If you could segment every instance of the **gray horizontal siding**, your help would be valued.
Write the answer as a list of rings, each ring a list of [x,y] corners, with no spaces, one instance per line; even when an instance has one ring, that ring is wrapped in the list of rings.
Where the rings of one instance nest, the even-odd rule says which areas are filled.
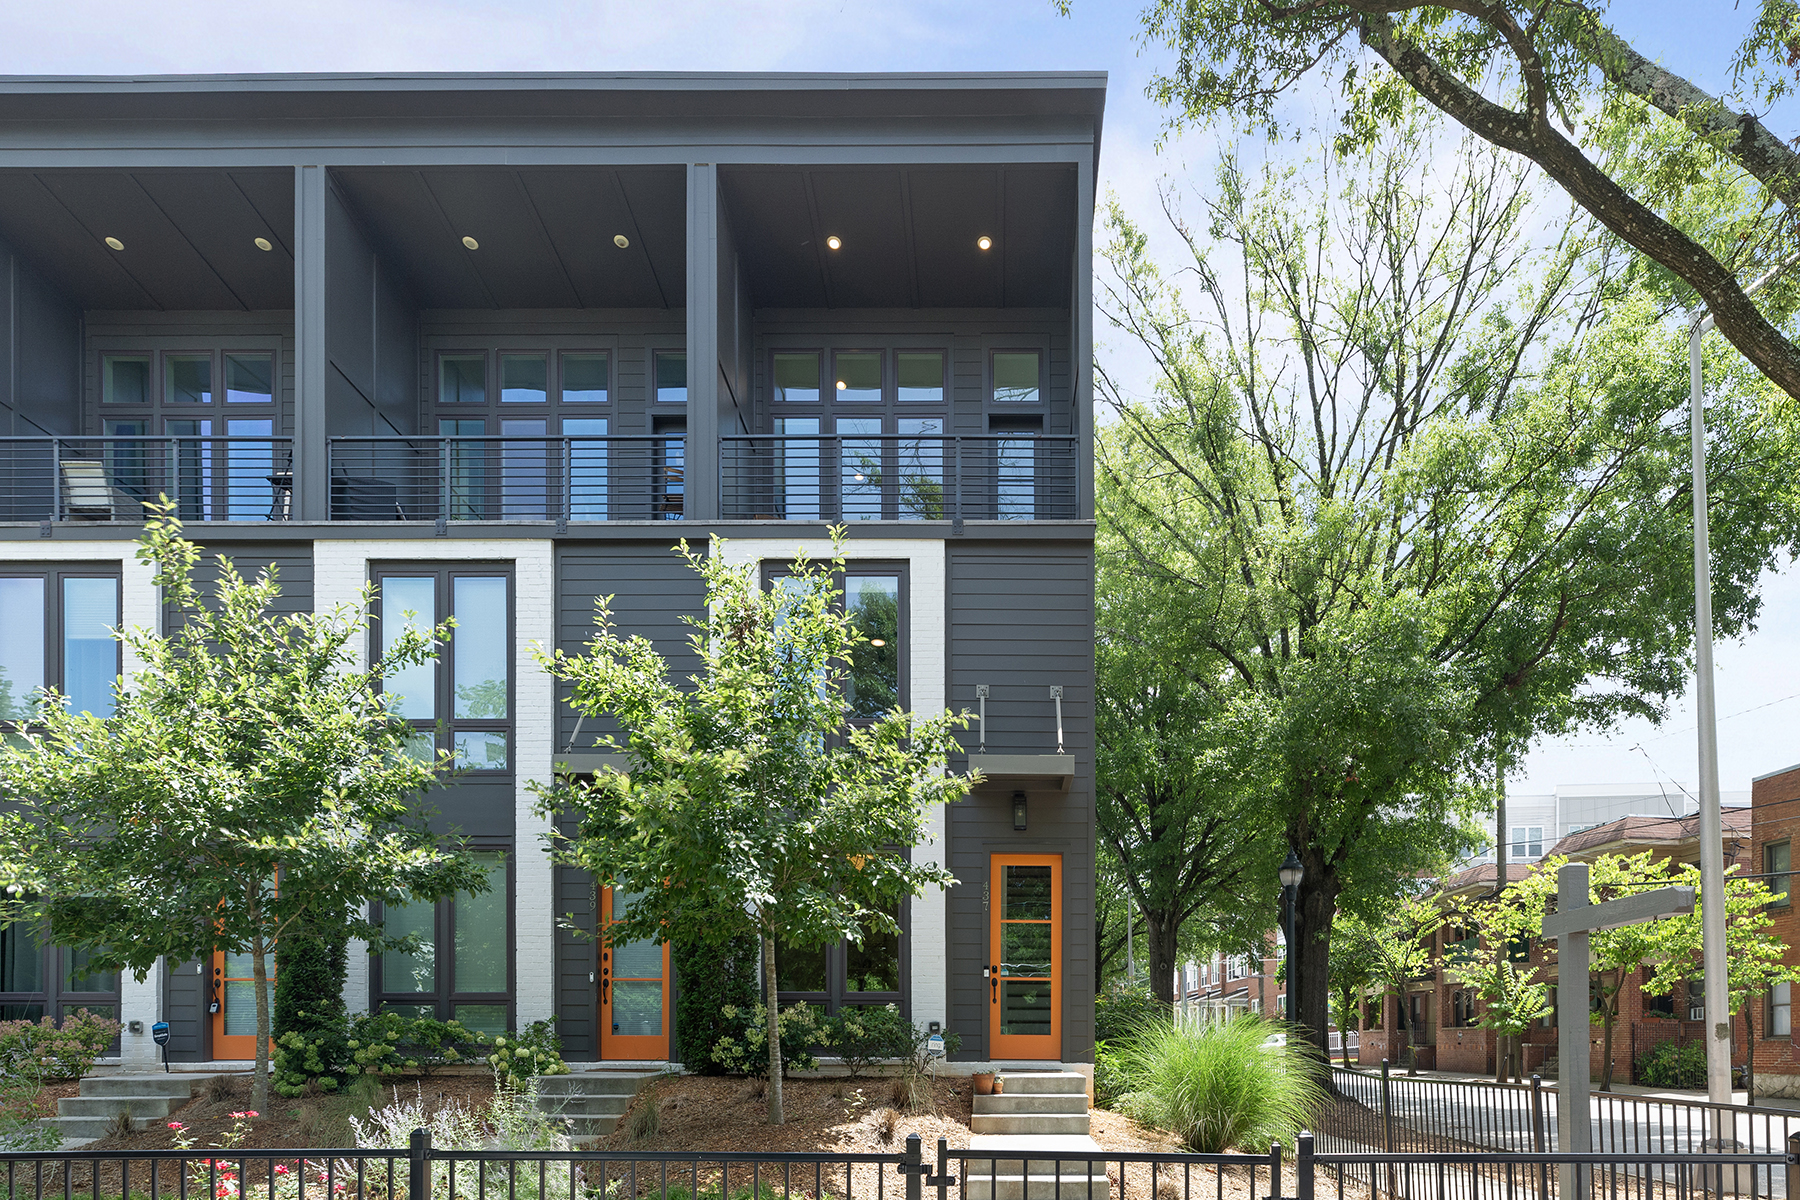
[[[953,543],[949,553],[948,618],[949,705],[954,709],[977,709],[976,684],[989,685],[987,747],[993,753],[1055,754],[1055,708],[1049,686],[1063,686],[1064,750],[1074,761],[1076,774],[1068,793],[1037,785],[1027,786],[1027,831],[1013,830],[1010,780],[986,784],[948,811],[952,869],[959,881],[948,897],[949,995],[951,1028],[963,1036],[959,1058],[986,1059],[990,996],[981,968],[992,961],[985,887],[994,853],[1061,854],[1063,871],[1062,1052],[1065,1061],[1091,1061],[1093,1038],[1093,556],[1090,544]],[[961,738],[971,748],[981,736],[973,726]]]
[[[559,864],[555,869],[554,913],[558,921],[556,933],[556,1020],[565,1058],[585,1061],[598,1059],[596,992],[589,975],[595,968],[595,943],[592,937],[596,920],[594,883],[589,873]],[[573,823],[566,820],[558,823],[564,833],[573,833]]]

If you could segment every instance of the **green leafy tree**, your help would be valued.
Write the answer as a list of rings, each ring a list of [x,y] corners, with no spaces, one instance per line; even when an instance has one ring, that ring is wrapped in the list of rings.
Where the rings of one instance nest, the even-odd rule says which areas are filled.
[[[1474,5],[1392,0],[1312,0],[1299,4],[1257,0],[1155,0],[1144,9],[1144,40],[1173,50],[1175,66],[1154,76],[1149,93],[1190,123],[1225,118],[1283,133],[1278,106],[1291,87],[1309,76],[1333,75],[1344,102],[1339,149],[1367,146],[1421,99],[1470,134],[1534,164],[1611,233],[1679,280],[1716,316],[1718,329],[1757,369],[1792,396],[1800,397],[1800,347],[1747,297],[1739,281],[1745,269],[1786,258],[1795,244],[1791,213],[1800,195],[1800,154],[1791,140],[1765,127],[1758,114],[1794,90],[1800,7],[1794,0],[1761,0],[1755,24],[1733,59],[1730,90],[1715,96],[1654,62],[1607,26],[1605,0],[1559,0],[1554,5],[1502,0]],[[1722,164],[1749,180],[1755,194],[1714,237],[1690,227],[1678,215],[1683,196]],[[1789,293],[1773,299],[1778,312],[1791,306]]]
[[[1180,654],[1145,632],[1158,629],[1145,607],[1160,597],[1133,572],[1116,570],[1117,558],[1105,556],[1098,565],[1096,665],[1096,823],[1101,843],[1132,908],[1142,915],[1150,987],[1163,1004],[1174,1003],[1174,974],[1183,949],[1240,943],[1265,933],[1273,916],[1274,870],[1268,847],[1280,838],[1250,781],[1259,769],[1250,706],[1223,712],[1215,681],[1196,675]],[[1204,911],[1204,934],[1184,944],[1183,929]]]
[[[379,681],[433,653],[432,634],[408,632],[370,666],[359,665],[366,594],[358,609],[282,616],[273,609],[280,592],[273,567],[249,581],[221,558],[216,593],[207,604],[191,580],[199,552],[166,514],[148,523],[138,551],[163,593],[174,633],[121,629],[119,638],[141,666],[116,686],[113,717],[71,713],[56,695],[47,696],[22,734],[0,745],[0,835],[0,873],[14,886],[0,898],[0,920],[47,918],[59,944],[84,948],[94,970],[131,970],[142,980],[158,959],[207,961],[215,951],[251,955],[257,1027],[253,1104],[261,1111],[268,1102],[272,955],[287,933],[367,939],[373,949],[404,946],[363,915],[371,902],[432,901],[455,892],[484,890],[487,878],[456,845],[432,833],[414,799],[436,781],[433,767],[407,754],[409,726],[391,714],[378,691]]]
[[[1649,850],[1636,855],[1600,855],[1590,863],[1590,901],[1595,904],[1657,887],[1679,885],[1693,887],[1697,901],[1693,912],[1590,934],[1590,965],[1593,993],[1603,1023],[1602,1090],[1611,1090],[1613,1062],[1612,1046],[1621,993],[1632,976],[1643,969],[1650,972],[1640,987],[1649,995],[1667,995],[1701,969],[1702,922],[1699,866],[1656,858]],[[1768,932],[1772,923],[1764,910],[1774,896],[1761,880],[1742,878],[1734,870],[1726,874],[1726,946],[1730,1007],[1740,1008],[1778,983],[1800,979],[1800,969],[1783,965],[1786,946]],[[1544,860],[1508,891],[1500,907],[1512,927],[1536,935],[1557,894],[1557,871],[1569,858],[1557,855]],[[1566,1013],[1570,1002],[1565,994],[1558,1003]]]
[[[1197,745],[1227,745],[1235,728],[1249,732],[1258,769],[1239,780],[1300,858],[1296,1013],[1323,1051],[1329,942],[1338,912],[1378,905],[1396,881],[1432,871],[1487,840],[1475,817],[1490,805],[1497,747],[1636,715],[1656,720],[1685,683],[1693,620],[1681,334],[1661,323],[1661,293],[1603,231],[1574,219],[1540,247],[1525,232],[1536,201],[1516,164],[1472,141],[1449,153],[1409,126],[1358,158],[1248,175],[1228,156],[1196,222],[1168,205],[1198,291],[1191,303],[1149,255],[1147,234],[1116,204],[1109,211],[1103,310],[1159,364],[1154,396],[1130,397],[1102,370],[1099,387],[1118,415],[1097,438],[1098,545],[1106,579],[1130,578],[1147,598],[1137,633],[1207,686],[1211,701],[1195,711]],[[1714,408],[1715,612],[1724,637],[1743,632],[1756,612],[1755,584],[1800,528],[1787,475],[1793,427],[1757,375],[1731,354],[1717,368]]]
[[[945,768],[961,718],[890,710],[865,722],[850,723],[844,687],[869,644],[855,613],[846,613],[833,578],[844,572],[841,529],[832,561],[798,560],[779,589],[760,588],[755,565],[728,566],[716,538],[706,555],[678,547],[707,587],[707,616],[693,621],[692,648],[703,667],[684,682],[672,679],[666,662],[644,638],[618,635],[606,600],[599,602],[597,631],[582,653],[544,655],[545,669],[572,686],[572,705],[585,715],[614,717],[626,734],[633,769],[538,789],[543,810],[572,817],[575,830],[554,842],[557,858],[634,899],[612,930],[618,939],[718,943],[749,933],[760,941],[769,1072],[768,1121],[782,1123],[781,1037],[777,1005],[777,945],[811,949],[845,938],[897,934],[896,905],[928,886],[948,886],[954,878],[936,862],[910,860],[903,850],[924,843],[930,809],[963,797],[972,781]]]
[[[1475,1022],[1495,1033],[1496,1083],[1504,1082],[1510,1065],[1515,1078],[1520,1072],[1519,1041],[1534,1022],[1549,1013],[1549,982],[1538,979],[1537,966],[1529,962],[1527,951],[1534,924],[1522,918],[1520,904],[1508,902],[1503,892],[1448,907],[1444,925],[1462,931],[1466,937],[1444,949],[1445,972],[1474,992],[1481,1003]]]
[[[1385,997],[1396,998],[1399,1012],[1399,1028],[1405,1040],[1408,1074],[1416,1073],[1417,1032],[1408,998],[1413,984],[1428,975],[1431,965],[1430,936],[1442,921],[1441,913],[1429,903],[1413,897],[1404,897],[1390,903],[1377,919],[1370,920],[1354,915],[1346,915],[1344,933],[1366,966],[1368,980]]]
[[[1369,942],[1369,926],[1351,917],[1335,934],[1329,946],[1329,993],[1334,1020],[1339,1030],[1342,1061],[1346,1070],[1352,1066],[1348,1033],[1359,1026],[1361,1007],[1375,982],[1374,957]]]

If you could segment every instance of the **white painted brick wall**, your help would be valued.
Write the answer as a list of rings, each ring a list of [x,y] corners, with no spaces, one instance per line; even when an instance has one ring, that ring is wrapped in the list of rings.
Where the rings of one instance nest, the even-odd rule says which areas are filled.
[[[416,540],[320,540],[314,544],[314,610],[324,613],[339,605],[354,606],[369,575],[370,561],[443,562],[465,560],[509,561],[514,564],[515,740],[514,982],[517,1024],[554,1017],[555,951],[553,873],[544,840],[550,825],[534,813],[529,783],[552,778],[555,700],[553,681],[535,662],[534,649],[555,646],[554,548],[548,539],[447,540],[428,542]],[[355,1011],[367,1010],[371,967],[365,948],[353,946],[345,1001]]]
[[[945,541],[935,539],[863,540],[850,539],[845,546],[846,559],[905,560],[909,565],[909,658],[910,708],[916,712],[937,712],[946,707],[947,550]],[[947,985],[947,907],[944,889],[931,888],[910,903],[910,987],[912,1020],[921,1024],[935,1020],[948,1024]],[[725,542],[724,559],[733,564],[768,561],[788,563],[801,551],[815,558],[829,558],[833,548],[827,539],[735,539]],[[914,849],[914,861],[942,861],[946,852],[944,811],[939,807],[930,814],[926,839]]]

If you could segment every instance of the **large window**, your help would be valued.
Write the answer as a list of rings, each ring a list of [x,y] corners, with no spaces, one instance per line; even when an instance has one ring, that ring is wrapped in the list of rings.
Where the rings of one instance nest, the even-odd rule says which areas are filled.
[[[463,895],[437,902],[385,906],[380,916],[384,929],[395,936],[417,935],[420,947],[413,952],[387,951],[379,956],[373,996],[379,1008],[442,1020],[455,1019],[466,1026],[493,1034],[511,1027],[510,879],[507,856],[498,850],[477,850],[474,856],[488,873],[489,890],[476,895]]]
[[[776,958],[778,994],[784,1004],[803,1000],[834,1012],[845,1006],[904,1004],[903,939],[897,935],[868,931],[858,940],[845,939],[823,947],[796,948],[778,943]],[[905,927],[906,919],[904,905],[895,917]]]
[[[285,516],[292,467],[288,452],[271,439],[283,433],[278,401],[279,353],[272,349],[197,349],[102,353],[99,361],[102,441],[92,451],[103,462],[110,485],[142,502],[164,493],[177,502],[178,515],[186,520],[252,520]]]
[[[1513,861],[1542,858],[1543,853],[1543,827],[1518,825],[1512,827],[1512,840],[1510,857]]]
[[[111,631],[119,625],[120,579],[116,566],[23,567],[17,564],[0,564],[0,722],[16,722],[28,719],[44,689],[53,688],[65,696],[73,710],[107,718],[113,712],[113,688],[120,670],[119,645]]]
[[[418,564],[395,564],[377,568],[376,643],[383,654],[408,628],[427,629],[452,618],[457,623],[448,646],[440,648],[437,658],[402,669],[382,684],[396,712],[413,724],[421,757],[449,750],[459,767],[476,772],[503,772],[511,770],[512,700],[512,631],[511,572],[492,565],[425,566]]]
[[[845,674],[846,706],[853,721],[869,721],[907,702],[907,656],[906,569],[898,564],[852,563],[833,581],[841,593],[840,605],[867,641],[859,647]],[[771,563],[767,575],[769,586],[781,587],[787,576],[781,565]]]
[[[0,1020],[38,1020],[47,1015],[58,1021],[81,1008],[99,1015],[117,1017],[119,1002],[119,973],[92,970],[87,951],[54,946],[37,922],[0,923]]]

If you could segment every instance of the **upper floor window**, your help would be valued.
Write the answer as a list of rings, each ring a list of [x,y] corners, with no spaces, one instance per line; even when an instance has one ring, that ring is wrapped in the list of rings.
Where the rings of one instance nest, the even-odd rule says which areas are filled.
[[[995,403],[1012,404],[1034,404],[1043,400],[1042,367],[1042,353],[1036,350],[998,350],[991,355],[992,395]]]
[[[907,703],[903,645],[906,635],[905,570],[898,566],[851,563],[834,582],[841,592],[840,602],[852,625],[868,640],[858,649],[845,676],[845,700],[847,715],[852,720],[869,721]],[[787,574],[772,564],[767,577],[771,587],[782,587]]]
[[[277,359],[275,351],[233,350],[104,353],[101,358],[101,402],[107,435],[230,433],[230,428],[202,429],[170,427],[172,423],[209,423],[213,420],[273,420]],[[277,431],[271,427],[240,432],[270,434]],[[137,427],[115,430],[110,426],[135,423]]]
[[[1787,840],[1782,842],[1765,844],[1763,852],[1763,872],[1765,876],[1765,883],[1774,897],[1770,904],[1777,906],[1787,906],[1790,902],[1791,843]]]
[[[612,401],[611,354],[606,350],[515,350],[457,349],[438,353],[436,404],[440,412],[452,413],[457,423],[480,422],[483,428],[457,428],[450,433],[504,432],[498,422],[536,419],[535,433],[549,432],[549,420],[566,406],[578,413],[594,413]]]
[[[684,352],[659,352],[654,355],[654,399],[660,403],[685,403],[687,399],[687,359]]]
[[[53,688],[67,697],[72,710],[109,718],[113,712],[113,688],[120,671],[120,647],[112,632],[119,624],[120,577],[115,566],[27,567],[0,565],[0,721],[28,720],[44,688]]]
[[[1541,858],[1543,853],[1543,826],[1512,826],[1511,858],[1516,860]]]
[[[939,349],[782,349],[771,352],[772,400],[778,405],[839,404],[850,410],[890,409],[899,410],[927,404],[943,405],[947,397],[947,353]]]
[[[511,770],[512,664],[511,572],[491,565],[438,566],[418,564],[393,564],[376,570],[378,646],[384,654],[408,628],[427,629],[453,617],[457,623],[448,647],[441,647],[436,659],[404,668],[383,682],[396,713],[414,724],[417,750],[422,756],[449,751],[457,767],[480,772]]]

